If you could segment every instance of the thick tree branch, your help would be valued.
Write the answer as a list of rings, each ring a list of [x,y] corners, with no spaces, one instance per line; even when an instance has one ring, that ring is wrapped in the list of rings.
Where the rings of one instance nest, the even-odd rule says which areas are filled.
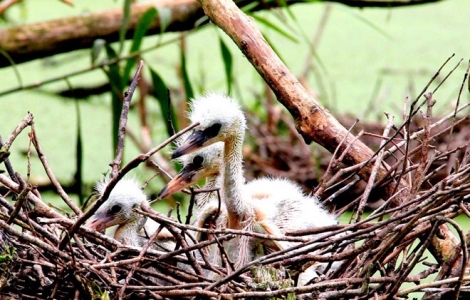
[[[109,42],[119,41],[119,32],[123,16],[122,7],[78,16],[28,25],[22,25],[9,28],[0,31],[0,48],[6,52],[16,64],[54,55],[91,47],[96,39],[103,39]],[[184,31],[194,28],[194,24],[203,14],[199,4],[193,0],[161,0],[136,3],[132,5],[129,27],[126,38],[132,38],[137,23],[141,16],[148,10],[152,8],[158,8],[160,16],[168,17],[166,31]],[[147,33],[148,35],[161,33],[162,25],[159,18],[155,18]],[[0,67],[6,67],[11,65],[7,58],[0,56]]]
[[[91,47],[96,39],[103,39],[109,42],[119,41],[119,32],[123,16],[122,7],[69,18],[66,18],[28,25],[22,25],[0,30],[0,48],[8,54],[10,59],[16,64],[54,55]],[[136,24],[144,12],[153,7],[157,8],[165,20],[165,31],[169,32],[176,31],[186,31],[194,28],[195,24],[204,14],[197,0],[154,0],[152,1],[135,3],[131,7],[130,23],[126,38],[132,38]],[[329,0],[329,2],[336,2],[357,7],[390,7],[419,4],[443,0]],[[259,1],[258,5],[252,6],[252,11],[270,8],[281,5],[308,2],[304,0],[288,0],[286,1]],[[149,28],[147,35],[159,34],[162,30],[161,18],[156,18]],[[0,68],[11,66],[10,60],[2,55],[0,59]],[[252,3],[257,3],[253,0],[241,0],[236,2],[239,7]]]
[[[340,152],[345,152],[343,162],[349,165],[356,165],[370,160],[374,155],[373,151],[347,131],[313,96],[309,94],[269,46],[252,19],[248,17],[230,0],[199,0],[205,12],[214,23],[223,30],[237,45],[267,83],[276,95],[278,100],[285,106],[293,117],[298,131],[307,143],[314,141],[327,149],[332,153],[339,147]],[[452,256],[461,258],[461,252],[455,249],[460,249],[458,241],[449,229],[445,226],[440,226],[441,234],[431,241],[430,250],[441,263]],[[406,199],[410,191],[408,186],[403,180],[397,183],[388,184],[385,188],[384,193],[387,198],[391,197],[395,190],[402,191],[399,195],[392,200],[391,205],[397,207]],[[368,162],[359,174],[365,181],[370,177],[372,170],[372,164]],[[387,166],[384,162],[377,171],[376,179],[379,181],[387,175]]]
[[[293,117],[298,131],[307,143],[314,141],[333,153],[338,146],[341,153],[348,151],[344,156],[344,163],[351,165],[359,164],[371,159],[374,153],[371,149],[352,135],[304,88],[267,43],[252,19],[243,14],[231,0],[201,0],[205,12],[214,23],[227,33],[233,40],[267,83],[276,95],[278,99],[288,110]],[[367,180],[371,174],[372,164],[366,164],[360,174],[363,179]],[[377,180],[380,180],[386,176],[387,170],[382,165],[377,174]],[[388,199],[393,193],[396,186],[389,184],[385,193]],[[400,196],[394,199],[394,207],[402,201]],[[399,186],[399,190],[405,186]]]

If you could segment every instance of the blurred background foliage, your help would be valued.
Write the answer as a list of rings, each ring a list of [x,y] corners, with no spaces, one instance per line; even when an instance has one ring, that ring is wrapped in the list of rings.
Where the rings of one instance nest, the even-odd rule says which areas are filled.
[[[132,39],[109,44],[97,39],[92,48],[53,56],[10,67],[0,69],[0,136],[7,137],[29,110],[34,114],[37,134],[54,172],[71,196],[82,201],[91,191],[92,185],[106,173],[115,154],[115,133],[123,93],[135,71],[135,64],[138,59],[144,59],[145,70],[132,103],[124,156],[124,162],[164,141],[172,133],[167,121],[170,109],[175,130],[187,125],[185,118],[186,100],[207,91],[227,92],[239,99],[246,110],[253,125],[265,123],[283,108],[272,109],[273,100],[264,82],[226,35],[213,25],[205,25],[186,32],[144,36],[150,21],[162,13],[152,8],[142,16]],[[318,1],[308,1],[287,7],[250,13],[269,42],[287,65],[320,101],[336,116],[348,114],[367,122],[382,122],[384,110],[400,118],[405,97],[414,97],[445,60],[454,53],[458,59],[468,59],[470,36],[468,29],[469,6],[466,0],[447,1],[397,8],[353,8],[341,4]],[[5,11],[0,29],[23,24],[28,24],[118,7],[128,8],[132,1],[88,0],[75,1],[72,7],[61,1],[37,1],[25,0]],[[28,173],[27,158],[31,156],[31,182],[40,186],[51,203],[57,204],[47,177],[34,153],[29,153],[29,138],[24,132],[12,145],[10,158],[16,171],[23,175]],[[437,93],[439,111],[448,112],[453,109],[466,65],[462,63],[457,72]],[[168,159],[170,147],[153,158],[161,167],[173,174],[177,168]],[[143,182],[155,175],[156,169],[150,164],[139,168],[132,173]],[[153,198],[166,181],[165,176],[157,176],[146,189]],[[290,134],[288,119],[278,118],[275,123],[277,133]],[[245,151],[249,155],[256,147],[256,138],[250,138]],[[38,83],[36,88],[11,92],[19,87]],[[114,60],[119,62],[89,70],[103,62]],[[183,196],[177,195],[168,201],[173,207]],[[313,170],[319,164],[317,156],[308,163]],[[119,60],[130,53],[140,53],[132,59]],[[262,175],[256,169],[247,177]],[[309,145],[312,152],[317,151],[318,145]],[[125,32],[127,23],[123,20],[121,32]]]

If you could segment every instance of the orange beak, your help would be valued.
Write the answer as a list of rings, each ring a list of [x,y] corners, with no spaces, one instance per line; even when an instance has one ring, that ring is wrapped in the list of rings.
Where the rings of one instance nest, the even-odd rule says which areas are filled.
[[[165,198],[176,193],[180,191],[186,187],[194,183],[198,180],[197,176],[196,176],[200,169],[200,166],[194,166],[193,164],[189,164],[183,168],[177,176],[176,176],[162,189],[157,197],[159,199]]]

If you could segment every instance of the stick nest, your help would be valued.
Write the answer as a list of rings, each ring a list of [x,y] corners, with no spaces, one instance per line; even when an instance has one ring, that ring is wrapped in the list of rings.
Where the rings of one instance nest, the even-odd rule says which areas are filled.
[[[305,298],[316,299],[380,299],[405,297],[419,291],[427,299],[453,298],[468,298],[467,244],[465,235],[453,218],[462,214],[469,216],[470,172],[469,124],[468,103],[439,119],[432,116],[433,94],[427,93],[421,102],[415,100],[401,125],[395,125],[390,115],[386,126],[365,127],[351,126],[351,131],[377,151],[367,163],[377,167],[387,166],[388,176],[378,181],[373,174],[368,182],[360,182],[358,173],[363,165],[347,166],[342,163],[342,153],[336,152],[327,159],[324,152],[315,149],[312,163],[310,147],[306,146],[283,111],[269,104],[269,121],[249,117],[252,138],[245,149],[247,176],[269,175],[289,177],[303,184],[306,189],[316,185],[314,192],[335,213],[342,214],[348,209],[353,212],[350,223],[307,231],[301,230],[276,237],[232,230],[198,229],[165,216],[147,207],[142,207],[139,212],[155,220],[172,233],[178,245],[173,252],[129,247],[81,225],[87,217],[72,203],[51,172],[36,138],[30,113],[1,147],[0,158],[7,170],[0,174],[1,191],[0,204],[0,295],[14,298],[63,299],[113,299],[143,298],[148,299],[256,298],[283,299]],[[68,213],[59,212],[43,202],[39,191],[14,172],[7,158],[15,137],[26,127],[32,128],[29,135],[49,177],[63,200],[71,209]],[[229,262],[221,266],[208,264],[206,247],[211,244],[219,245],[224,260],[222,242],[238,235],[300,242],[297,246],[282,252],[269,253],[235,271]],[[308,267],[320,263],[326,266],[319,277],[303,285],[297,285],[296,281],[299,274]],[[382,187],[404,181],[409,188],[397,190],[390,199],[380,199]],[[193,230],[201,230],[213,238],[197,244],[187,243]],[[146,153],[128,164],[116,174],[117,178],[149,157]],[[381,203],[367,218],[363,213],[370,200]],[[342,262],[339,268],[332,268],[332,262]],[[195,260],[196,250],[202,258]],[[208,271],[218,276],[206,276]],[[98,202],[107,200],[105,195]],[[456,235],[447,227],[452,226]]]

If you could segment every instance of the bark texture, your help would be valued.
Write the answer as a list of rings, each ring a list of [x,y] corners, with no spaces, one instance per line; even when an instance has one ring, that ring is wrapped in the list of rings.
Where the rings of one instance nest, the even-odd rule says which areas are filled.
[[[310,94],[305,89],[279,58],[268,44],[252,19],[247,16],[230,0],[199,0],[205,12],[214,23],[223,30],[233,40],[274,92],[278,99],[288,110],[294,119],[296,128],[308,144],[314,141],[333,153],[338,146],[341,152],[347,151],[343,162],[349,165],[359,164],[371,159],[375,152],[351,134]],[[460,258],[450,264],[461,261],[462,255],[456,252],[460,250],[458,240],[448,228],[444,225],[440,227],[441,232],[440,236],[433,239],[429,249],[440,263],[448,262],[448,259]],[[385,198],[392,197],[394,191],[403,190],[391,203],[392,206],[399,206],[410,192],[406,183],[402,181],[388,184],[384,191]],[[367,181],[371,174],[373,164],[369,163],[360,171],[360,176]],[[378,171],[376,180],[379,181],[387,175],[387,166],[384,162]]]
[[[0,48],[7,53],[16,64],[54,55],[91,47],[96,39],[103,39],[109,42],[119,41],[119,31],[121,27],[123,16],[123,8],[117,8],[69,18],[60,19],[28,25],[17,26],[6,29],[0,31]],[[127,32],[126,38],[132,38],[137,23],[141,16],[148,10],[154,7],[158,10],[160,15],[168,16],[166,31],[184,31],[194,28],[194,24],[203,14],[199,4],[193,0],[162,0],[136,3],[132,5],[129,28]],[[146,35],[157,34],[161,33],[162,26],[160,18],[155,18]],[[6,67],[11,65],[10,61],[4,56],[0,56],[0,67]]]
[[[6,52],[11,60],[2,55],[0,57],[0,68],[10,66],[13,62],[17,64],[62,53],[83,49],[90,48],[96,39],[103,39],[109,42],[119,41],[119,31],[121,27],[123,16],[122,7],[69,18],[60,19],[28,25],[22,25],[0,30],[0,49]],[[168,27],[164,28],[166,32],[190,30],[194,28],[196,21],[205,14],[196,0],[151,0],[153,1],[134,3],[131,8],[130,24],[126,38],[131,38],[134,33],[135,26],[144,12],[153,7],[157,8],[165,16]],[[335,2],[357,7],[389,7],[420,4],[442,0],[329,0]],[[252,7],[252,11],[266,9],[285,4],[289,5],[308,1],[304,0],[288,0],[286,1],[273,1],[273,3],[265,3],[261,1]],[[162,30],[160,19],[156,18],[149,28],[147,35],[159,34]],[[257,1],[252,0],[235,1],[240,7]]]
[[[314,141],[333,153],[338,146],[343,153],[349,147],[344,162],[349,165],[358,164],[370,159],[374,153],[371,149],[348,132],[302,85],[275,53],[263,37],[253,20],[241,12],[231,0],[200,0],[206,13],[214,23],[227,33],[237,45],[267,83],[276,95],[278,100],[286,107],[294,119],[297,130],[308,144]],[[363,169],[361,174],[366,181],[369,177],[373,164],[368,164]],[[396,187],[391,183],[385,194],[390,197]],[[387,173],[383,166],[379,171],[378,180],[382,179]],[[400,196],[395,199],[395,205],[400,204]]]

